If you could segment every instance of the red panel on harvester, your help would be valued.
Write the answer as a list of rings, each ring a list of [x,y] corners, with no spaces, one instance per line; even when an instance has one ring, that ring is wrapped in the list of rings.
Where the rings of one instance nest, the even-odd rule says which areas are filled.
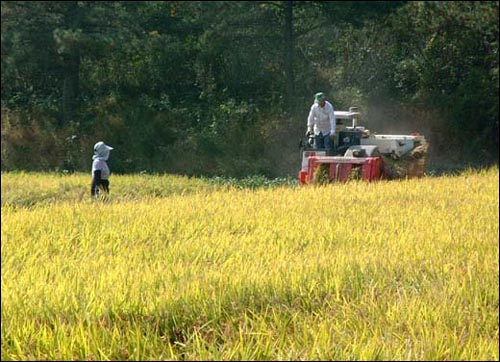
[[[306,184],[307,182],[307,172],[303,171],[299,171],[299,184],[302,185]]]
[[[379,169],[380,158],[373,158],[369,157],[371,158],[367,158],[367,162],[363,165],[363,169],[362,171],[363,173],[362,178],[369,181],[372,181],[380,178],[380,167]]]
[[[373,181],[381,178],[380,167],[380,163],[381,161],[379,157],[351,158],[343,157],[325,156],[323,157],[313,156],[308,159],[307,172],[299,173],[299,183],[304,184],[311,182],[314,178],[315,173],[322,164],[329,164],[328,174],[331,182],[345,182],[351,179],[363,179],[369,181]],[[356,175],[352,174],[356,171]]]
[[[346,182],[349,177],[353,168],[353,165],[349,163],[331,163],[330,165],[329,174],[330,180],[335,181]]]

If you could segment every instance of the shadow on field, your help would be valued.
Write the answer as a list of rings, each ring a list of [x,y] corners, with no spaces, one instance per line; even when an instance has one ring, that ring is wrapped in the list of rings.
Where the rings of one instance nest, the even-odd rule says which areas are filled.
[[[309,293],[299,292],[305,290],[310,283],[304,282],[304,288],[277,290],[271,285],[257,288],[245,287],[240,290],[229,291],[220,299],[214,299],[201,297],[182,298],[160,308],[155,312],[147,314],[139,312],[143,307],[137,305],[137,312],[129,311],[111,311],[101,316],[97,324],[107,326],[114,330],[119,329],[125,334],[130,330],[140,330],[141,334],[150,341],[155,340],[169,343],[175,354],[183,360],[190,358],[188,354],[201,347],[218,349],[227,344],[236,344],[243,330],[247,333],[253,330],[262,332],[263,325],[270,329],[285,333],[300,313],[310,317],[319,311],[328,309],[332,300],[332,290],[319,289]],[[345,300],[352,302],[361,297],[360,290],[353,287],[345,287],[342,293]],[[263,355],[258,358],[265,360],[271,356]]]
[[[459,176],[464,173],[478,173],[487,170],[491,168],[497,168],[500,166],[497,164],[468,164],[446,163],[441,162],[439,163],[428,163],[425,170],[424,175],[427,177],[438,177],[455,176]]]

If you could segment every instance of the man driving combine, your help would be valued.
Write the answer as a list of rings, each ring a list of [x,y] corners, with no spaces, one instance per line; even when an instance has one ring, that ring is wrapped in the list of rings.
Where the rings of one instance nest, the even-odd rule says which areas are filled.
[[[333,148],[333,139],[335,136],[336,121],[335,116],[334,109],[331,103],[327,101],[324,93],[320,92],[315,94],[315,99],[314,103],[311,107],[307,122],[307,127],[306,138],[314,134],[314,148],[318,149],[325,148],[328,155],[331,155]]]

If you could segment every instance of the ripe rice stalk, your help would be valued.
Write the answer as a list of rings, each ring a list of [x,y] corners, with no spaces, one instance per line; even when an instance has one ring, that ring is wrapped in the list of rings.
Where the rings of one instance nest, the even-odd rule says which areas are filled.
[[[321,185],[325,185],[329,183],[330,181],[329,171],[330,169],[330,164],[320,164],[316,169],[314,172],[313,177],[312,184]]]
[[[409,177],[416,177],[423,176],[424,168],[428,147],[427,143],[419,145],[406,154],[400,157],[394,154],[390,155],[383,155],[383,159],[388,180],[399,179],[403,179]]]

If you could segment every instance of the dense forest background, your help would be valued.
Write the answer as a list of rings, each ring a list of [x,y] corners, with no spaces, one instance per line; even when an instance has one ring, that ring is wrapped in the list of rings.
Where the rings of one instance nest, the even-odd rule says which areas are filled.
[[[406,133],[417,131],[425,135],[430,144],[429,165],[499,163],[499,1],[413,1],[108,1],[1,1],[1,8],[1,88],[1,170],[90,171],[93,144],[101,140],[114,147],[109,165],[115,173],[146,172],[239,176],[262,174],[270,177],[296,175],[300,166],[299,141],[306,129],[306,119],[315,93],[323,90],[337,111],[357,105],[363,113],[363,125],[377,133]]]

